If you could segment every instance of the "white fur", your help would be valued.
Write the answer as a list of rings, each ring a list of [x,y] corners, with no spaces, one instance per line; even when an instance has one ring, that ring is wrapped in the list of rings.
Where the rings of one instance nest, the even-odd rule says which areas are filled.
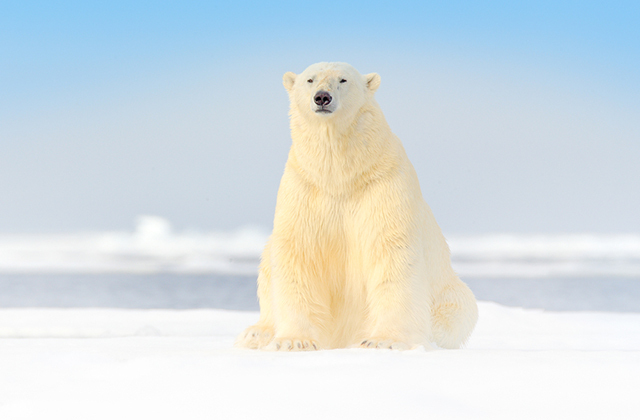
[[[381,82],[377,74],[362,75],[346,63],[317,63],[298,75],[287,72],[282,80],[290,96],[290,120],[292,145],[278,193],[273,232],[263,254],[258,281],[258,293],[261,311],[259,322],[238,336],[237,346],[278,350],[307,350],[355,346],[404,349],[422,345],[430,349],[432,342],[443,348],[459,348],[471,334],[477,319],[477,306],[472,293],[451,268],[449,249],[428,205],[423,200],[417,176],[398,138],[392,133],[373,94]],[[332,112],[318,113],[313,97],[319,91],[330,92]]]

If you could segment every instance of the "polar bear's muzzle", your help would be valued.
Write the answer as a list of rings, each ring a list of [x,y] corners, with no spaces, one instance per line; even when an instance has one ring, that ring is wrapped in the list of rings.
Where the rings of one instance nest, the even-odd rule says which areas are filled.
[[[315,113],[332,113],[335,109],[335,103],[330,93],[326,91],[320,90],[314,96],[313,101],[315,105]]]

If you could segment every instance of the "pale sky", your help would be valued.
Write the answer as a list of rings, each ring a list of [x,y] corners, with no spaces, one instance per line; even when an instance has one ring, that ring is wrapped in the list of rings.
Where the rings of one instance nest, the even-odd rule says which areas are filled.
[[[340,2],[238,2],[231,4],[140,2],[113,2],[100,6],[83,2],[22,2],[0,7],[0,233],[93,231],[131,229],[138,214],[155,214],[169,219],[177,229],[229,230],[248,225],[271,228],[277,190],[289,147],[288,99],[281,82],[284,71],[298,72],[317,61],[346,61],[363,73],[378,72],[383,80],[376,96],[394,132],[400,137],[418,173],[424,195],[445,233],[528,232],[594,232],[609,233],[640,232],[640,13],[638,2],[542,2],[513,4],[509,2],[450,2],[378,3],[369,1],[344,5]]]

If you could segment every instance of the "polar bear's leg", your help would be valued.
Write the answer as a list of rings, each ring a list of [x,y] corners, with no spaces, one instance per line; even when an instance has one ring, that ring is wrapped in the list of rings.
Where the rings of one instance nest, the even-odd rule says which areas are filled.
[[[431,311],[433,326],[432,332],[434,341],[442,348],[454,349],[459,348],[466,342],[474,328],[478,317],[478,311],[475,298],[469,287],[453,274],[449,281],[438,291],[434,294],[434,301]]]
[[[272,302],[271,281],[270,245],[268,242],[262,255],[258,279],[258,297],[260,305],[260,319],[256,324],[248,328],[237,337],[236,346],[255,349],[264,347],[270,343],[274,336],[274,328]]]
[[[425,296],[415,290],[416,280],[414,270],[409,263],[410,259],[403,251],[389,251],[383,262],[380,258],[369,274],[367,285],[367,300],[369,331],[367,337],[355,344],[360,347],[377,348],[405,349],[418,345],[430,346],[425,339],[429,334],[430,314],[423,303],[415,302],[416,296]]]
[[[275,336],[272,342],[267,346],[267,350],[287,351],[316,350],[326,346],[326,333],[321,326],[326,326],[330,316],[328,292],[322,265],[314,255],[312,249],[299,239],[304,235],[288,235],[272,245],[272,280],[273,314],[275,322]]]

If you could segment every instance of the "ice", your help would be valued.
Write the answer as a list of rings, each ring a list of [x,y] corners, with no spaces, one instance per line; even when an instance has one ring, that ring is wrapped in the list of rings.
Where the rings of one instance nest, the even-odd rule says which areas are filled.
[[[452,235],[448,238],[456,271],[466,277],[556,277],[615,276],[636,277],[640,276],[640,235],[626,234],[615,235],[611,234],[572,234],[536,235],[494,234],[472,236]]]
[[[636,419],[640,409],[640,314],[620,314],[589,312],[549,312],[511,308],[480,301],[480,320],[472,338],[464,350],[404,351],[350,349],[288,354],[236,349],[231,346],[237,333],[257,319],[258,313],[214,310],[22,309],[0,309],[0,418],[4,420],[31,419],[254,419],[308,418],[313,419],[540,419]]]
[[[421,348],[405,351],[347,349],[288,354],[237,349],[232,346],[238,333],[258,320],[258,313],[216,309],[0,308],[0,420],[79,419],[284,419],[300,417],[312,419],[580,419],[638,419],[640,406],[640,313],[582,312],[554,312],[503,306],[490,302],[479,302],[480,319],[466,349],[425,351]],[[168,221],[156,216],[141,216],[132,232],[104,232],[46,235],[0,235],[0,273],[63,273],[35,280],[17,275],[13,280],[37,285],[47,281],[69,286],[66,273],[213,273],[248,274],[245,280],[253,282],[259,258],[269,233],[258,229],[243,229],[233,232],[188,232],[175,230]],[[464,277],[534,277],[629,276],[640,276],[640,235],[450,235],[455,269]],[[136,287],[148,287],[140,278]]]
[[[174,230],[169,221],[157,216],[147,215],[138,217],[135,231],[129,232],[98,232],[42,235],[0,235],[0,273],[179,273],[256,274],[260,255],[269,235],[267,231],[255,228],[245,228],[229,232],[195,232]],[[604,235],[584,234],[562,235],[526,235],[503,234],[499,235],[447,235],[451,249],[454,268],[462,277],[537,277],[640,276],[640,235]]]
[[[174,232],[168,220],[155,216],[140,216],[137,221],[136,229],[132,232],[102,232],[40,235],[0,235],[0,273],[134,273],[147,274],[167,272],[186,273],[252,274],[257,272],[260,254],[268,237],[267,232],[254,228],[246,228],[227,233]]]

